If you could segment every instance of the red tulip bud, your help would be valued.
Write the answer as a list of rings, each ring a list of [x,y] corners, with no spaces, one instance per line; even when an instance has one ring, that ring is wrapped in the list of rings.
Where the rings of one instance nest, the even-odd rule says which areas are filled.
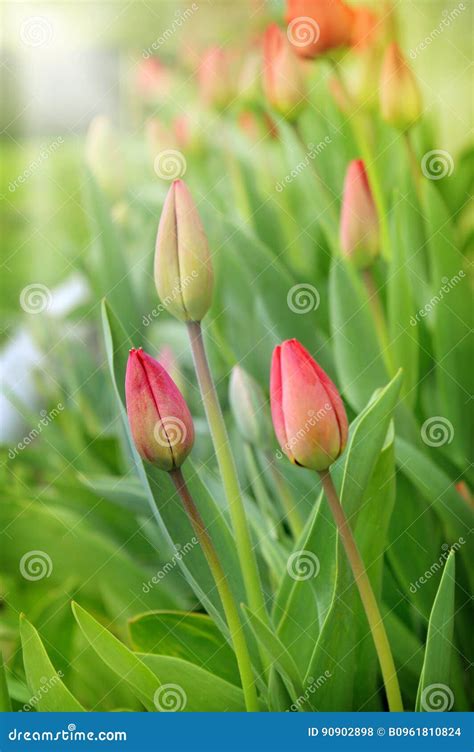
[[[212,47],[205,52],[199,64],[198,77],[199,88],[202,99],[206,105],[215,107],[219,109],[224,108],[232,101],[233,93],[233,88],[230,66],[229,54],[224,50],[218,47]]]
[[[288,24],[288,36],[296,53],[301,57],[312,58],[334,48],[348,45],[351,39],[352,25],[352,10],[341,0],[287,0],[287,7],[286,20]]]
[[[300,64],[291,47],[286,35],[275,23],[266,29],[263,42],[264,54],[264,65],[263,70],[265,94],[271,106],[284,116],[292,119],[296,116],[304,100],[306,88]]]
[[[366,268],[372,264],[379,251],[380,246],[378,217],[376,208],[368,181],[363,160],[353,160],[349,165],[345,178],[340,230],[340,242],[343,255],[348,256],[358,269]]]
[[[276,435],[283,451],[294,464],[320,471],[328,468],[343,452],[347,440],[348,428],[346,413],[338,391],[334,384],[300,343],[293,339],[284,342],[275,348],[272,361],[270,389],[272,418]]]
[[[421,96],[417,82],[409,66],[398,45],[393,41],[386,50],[381,73],[380,86],[380,102],[382,118],[399,130],[406,130],[418,120],[422,112],[422,105]]]
[[[132,434],[136,447],[141,457],[168,472],[180,467],[192,449],[194,438],[194,430],[192,418],[186,403],[175,383],[159,363],[141,349],[131,349],[128,359],[125,384],[127,411]]]
[[[155,284],[163,305],[177,318],[184,321],[201,321],[209,309],[212,301],[213,275],[210,255],[206,236],[196,206],[188,189],[183,181],[177,179],[171,186],[164,205],[159,225],[156,244],[155,265]]]

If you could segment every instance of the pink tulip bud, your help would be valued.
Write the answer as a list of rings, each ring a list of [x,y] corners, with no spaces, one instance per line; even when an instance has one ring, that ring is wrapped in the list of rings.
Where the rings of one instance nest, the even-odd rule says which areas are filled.
[[[200,62],[198,72],[198,79],[200,94],[202,99],[206,105],[215,107],[219,109],[225,108],[232,100],[233,92],[229,55],[222,49],[218,47],[211,47],[204,54]]]
[[[305,98],[306,88],[300,62],[293,51],[286,35],[276,24],[272,24],[266,30],[263,41],[264,62],[263,67],[263,81],[265,93],[269,103],[273,107],[281,114],[289,119],[293,119],[297,116]]]
[[[358,159],[350,162],[345,178],[340,229],[340,242],[343,255],[349,258],[359,270],[371,265],[379,252],[380,243],[379,234],[379,226],[377,212],[368,181],[363,160]]]
[[[380,104],[382,118],[397,129],[404,131],[414,124],[422,114],[422,105],[421,96],[417,82],[409,66],[398,45],[393,41],[386,50],[381,73],[380,84]]]
[[[270,388],[272,418],[276,435],[283,451],[294,464],[319,471],[327,469],[343,452],[347,440],[348,426],[345,410],[337,388],[306,350],[296,339],[284,342],[274,350],[272,362]]]
[[[162,366],[154,359],[140,348],[130,350],[125,381],[127,412],[132,434],[137,450],[142,458],[154,464],[161,469],[168,472],[180,467],[192,449],[194,438],[194,430],[192,418],[186,403],[178,388]]]
[[[155,260],[155,284],[163,305],[173,316],[183,321],[201,321],[211,306],[213,287],[213,276],[211,260],[206,236],[196,206],[188,189],[183,181],[177,180],[172,184],[164,204],[157,235]]]

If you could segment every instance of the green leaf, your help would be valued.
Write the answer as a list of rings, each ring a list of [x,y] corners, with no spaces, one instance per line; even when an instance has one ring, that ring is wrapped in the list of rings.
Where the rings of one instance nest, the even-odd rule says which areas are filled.
[[[11,702],[8,689],[4,663],[2,651],[0,649],[0,712],[10,712],[12,709]]]
[[[426,198],[425,202],[431,263],[431,299],[425,302],[429,307],[429,317],[427,321],[431,329],[434,345],[438,404],[433,405],[433,412],[452,424],[450,441],[444,444],[443,449],[458,465],[463,472],[472,454],[472,409],[470,397],[472,393],[472,355],[470,337],[473,317],[469,279],[465,271],[465,259],[458,247],[450,216],[438,192],[427,180],[424,186]]]
[[[31,696],[28,702],[29,705],[39,711],[45,712],[79,712],[85,710],[64,684],[49,658],[39,634],[26,618],[22,615],[20,619],[20,631],[26,677]]]
[[[374,390],[387,383],[388,375],[380,350],[366,294],[361,281],[354,269],[343,258],[334,258],[330,273],[329,296],[330,304],[331,327],[334,344],[334,351],[339,383],[344,384],[344,394],[355,410],[363,410]]]
[[[293,659],[287,649],[276,634],[262,622],[260,618],[253,613],[245,606],[243,606],[251,627],[258,641],[266,652],[270,655],[273,664],[280,673],[286,684],[289,691],[294,699],[303,694],[302,681],[297,667]]]
[[[235,685],[240,686],[240,678],[237,663],[233,651],[209,616],[202,614],[177,611],[156,611],[137,615],[129,621],[129,627],[132,645],[139,652],[169,656],[186,660],[199,666]]]
[[[423,666],[421,674],[416,703],[416,711],[451,710],[455,700],[453,692],[450,686],[451,682],[453,645],[452,645],[454,625],[455,567],[454,551],[451,550],[445,565],[438,591],[434,602],[429,622]]]
[[[403,224],[405,220],[403,209],[406,200],[397,193],[394,201],[392,229],[392,256],[388,271],[388,322],[391,344],[391,351],[396,367],[402,367],[404,375],[401,393],[409,406],[413,406],[416,402],[418,379],[418,331],[414,317],[416,313],[416,307],[413,297],[408,268],[411,256],[410,249],[405,247],[405,241],[406,237],[403,233]]]
[[[140,659],[85,610],[76,603],[72,603],[72,607],[75,618],[85,637],[98,656],[115,672],[120,679],[128,684],[135,695],[149,711],[156,710],[154,697],[159,685],[154,675]]]
[[[203,712],[245,712],[245,704],[242,690],[194,664],[175,657],[145,654],[139,654],[139,658],[154,675],[161,685],[155,695],[156,709],[166,711]]]

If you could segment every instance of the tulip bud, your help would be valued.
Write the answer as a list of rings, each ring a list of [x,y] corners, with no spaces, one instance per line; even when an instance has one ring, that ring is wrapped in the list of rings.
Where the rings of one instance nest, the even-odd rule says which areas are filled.
[[[288,23],[288,35],[295,53],[302,57],[311,58],[338,47],[349,45],[351,39],[352,23],[352,12],[350,7],[340,0],[287,0],[286,22]]]
[[[343,452],[347,440],[348,426],[345,410],[337,388],[306,350],[296,339],[284,342],[274,350],[271,369],[270,396],[273,423],[276,435],[283,451],[294,464],[319,471],[327,469]]]
[[[112,199],[118,199],[125,191],[124,161],[117,134],[109,118],[104,115],[97,115],[90,123],[87,133],[85,147],[86,162],[101,189]]]
[[[240,366],[235,366],[232,371],[229,387],[229,396],[231,408],[240,433],[247,442],[258,446],[263,450],[268,449],[272,444],[272,434],[268,402],[262,389],[256,380]]]
[[[295,119],[304,100],[306,88],[300,64],[293,51],[286,35],[276,24],[272,24],[265,32],[263,43],[264,58],[263,79],[265,93],[269,103],[281,114],[289,119]]]
[[[201,97],[205,104],[220,109],[224,108],[231,102],[233,94],[233,88],[230,67],[230,62],[228,54],[222,49],[218,47],[212,47],[205,52],[200,62],[198,72],[198,80]]]
[[[213,275],[210,255],[206,235],[190,192],[183,181],[177,180],[172,184],[164,204],[157,235],[154,272],[156,288],[163,304],[173,316],[183,321],[201,321],[211,306],[213,286]]]
[[[128,417],[134,442],[141,457],[168,472],[180,467],[192,449],[194,438],[194,430],[192,418],[186,403],[179,390],[161,365],[141,349],[131,349],[127,365],[125,386]]]
[[[357,51],[361,51],[375,44],[385,28],[382,19],[369,8],[359,6],[352,9],[352,15],[351,36],[350,40],[351,44]]]
[[[414,124],[422,114],[422,105],[421,96],[417,82],[406,60],[397,44],[393,42],[389,46],[386,51],[382,67],[380,82],[380,104],[382,118],[397,129],[404,131]]]
[[[345,179],[340,227],[340,244],[343,255],[351,259],[357,269],[364,269],[371,265],[378,254],[380,249],[379,226],[377,212],[368,181],[363,160],[358,159],[351,162],[347,170]]]

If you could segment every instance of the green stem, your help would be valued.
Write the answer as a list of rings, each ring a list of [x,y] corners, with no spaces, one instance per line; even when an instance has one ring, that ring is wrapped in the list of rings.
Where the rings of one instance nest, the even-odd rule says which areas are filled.
[[[300,516],[299,511],[284,477],[276,465],[272,455],[268,452],[267,458],[274,481],[280,495],[286,514],[289,525],[295,540],[297,540],[302,532],[304,527],[304,523]]]
[[[406,130],[403,134],[405,144],[409,162],[415,185],[416,190],[419,197],[421,189],[421,174],[419,165],[416,153],[413,144],[410,131]]]
[[[247,712],[259,712],[259,707],[254,677],[247,645],[245,638],[236,603],[229,586],[216,551],[200,514],[194,502],[180,468],[170,471],[170,476],[181,499],[203,551],[216,584],[227,622],[239,669]]]
[[[389,373],[392,376],[395,372],[389,335],[385,315],[377,288],[374,279],[372,270],[369,267],[361,272],[362,278],[367,292],[369,305],[370,305],[373,318],[383,357]]]
[[[384,624],[373,590],[362,559],[330,474],[329,469],[319,472],[327,499],[355,579],[366,615],[378,657],[381,669],[390,712],[403,712],[403,705],[396,670]]]
[[[238,478],[227,432],[205,350],[200,322],[188,322],[187,326],[191,344],[195,368],[202,398],[222,479],[233,526],[240,565],[250,608],[258,616],[269,626],[269,621],[264,599],[255,555],[252,544]],[[262,661],[265,667],[268,662],[268,657],[261,651]]]

